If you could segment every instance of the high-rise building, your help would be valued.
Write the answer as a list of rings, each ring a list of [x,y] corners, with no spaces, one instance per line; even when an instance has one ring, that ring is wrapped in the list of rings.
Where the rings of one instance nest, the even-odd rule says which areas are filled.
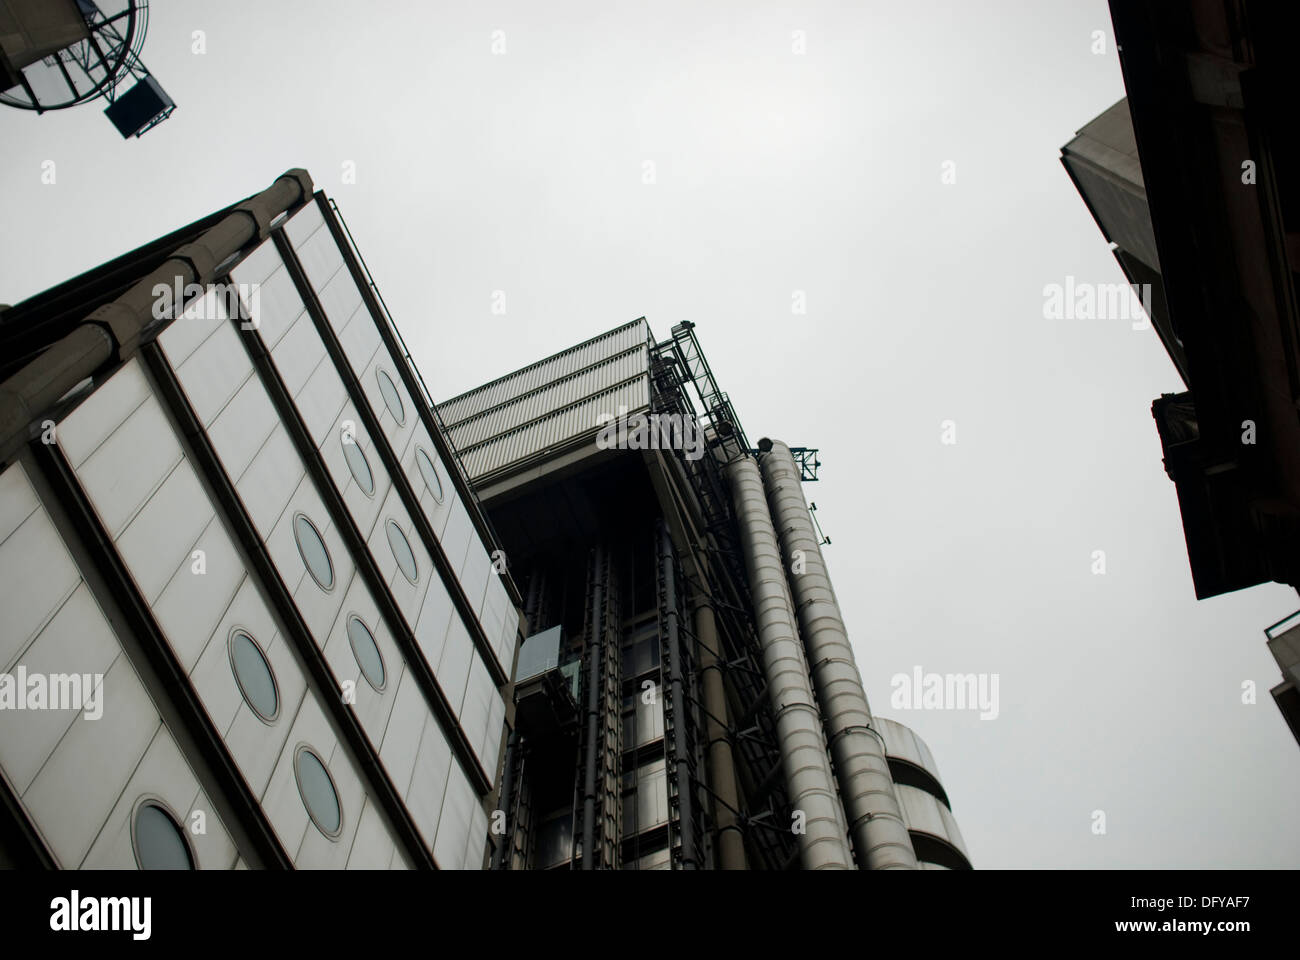
[[[257,195],[0,313],[0,862],[68,867],[855,868],[970,867],[930,752],[906,727],[872,717],[801,483],[817,478],[817,451],[765,439],[752,449],[688,322],[659,342],[641,318],[435,407],[336,208],[296,169]]]
[[[1150,319],[1186,390],[1161,395],[1151,405],[1167,474],[1175,485],[1196,597],[1204,599],[1272,580],[1300,588],[1300,187],[1294,105],[1300,70],[1287,45],[1296,28],[1293,5],[1262,2],[1165,4],[1154,0],[1112,0],[1111,11],[1127,97],[1084,126],[1062,150],[1062,161],[1131,284],[1149,292]],[[1300,705],[1295,690],[1296,640],[1276,624],[1265,632],[1285,679],[1272,693],[1299,741]]]
[[[1300,315],[1296,281],[1300,266],[1300,190],[1296,179],[1297,143],[1292,107],[1300,70],[1286,45],[1296,19],[1289,5],[1257,2],[1164,4],[1153,0],[1110,3],[1127,96],[1088,124],[1062,149],[1062,160],[1131,283],[1150,285],[1152,321],[1187,390],[1158,397],[1152,407],[1168,473],[1177,490],[1196,596],[1206,598],[1272,580],[1300,587]]]
[[[528,630],[515,673],[515,724],[507,747],[501,794],[507,840],[494,855],[494,867],[515,869],[894,868],[970,867],[928,751],[905,727],[872,718],[801,484],[816,478],[817,452],[764,439],[752,450],[734,409],[716,382],[691,323],[680,323],[660,342],[640,318],[440,404],[439,410],[521,587]]]
[[[0,313],[0,863],[65,867],[481,867],[485,865],[519,629],[519,596],[419,379],[333,206],[302,171],[290,171],[263,192]]]

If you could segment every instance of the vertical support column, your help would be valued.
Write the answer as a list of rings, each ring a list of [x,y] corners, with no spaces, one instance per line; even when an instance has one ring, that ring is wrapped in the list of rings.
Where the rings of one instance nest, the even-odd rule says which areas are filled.
[[[673,738],[671,763],[677,788],[681,865],[684,870],[696,870],[699,864],[695,844],[693,797],[694,785],[691,770],[691,759],[687,739],[689,711],[683,679],[683,652],[679,624],[679,611],[673,545],[666,525],[661,520],[658,525],[660,572],[664,626],[670,658],[669,671],[670,695],[669,708],[671,712]]]
[[[519,746],[519,735],[517,730],[511,730],[507,742],[501,788],[498,798],[499,809],[504,813],[503,831],[499,839],[499,844],[494,851],[491,868],[498,870],[509,868],[509,861],[514,841],[513,793],[515,774],[515,763]]]
[[[586,724],[586,747],[583,795],[582,870],[590,870],[596,867],[595,837],[597,760],[602,747],[599,731],[599,700],[602,686],[601,661],[603,642],[603,597],[602,584],[604,549],[598,544],[594,549],[591,567],[591,602],[589,626],[586,644],[587,671]]]
[[[707,596],[697,593],[694,598],[695,603],[693,619],[698,650],[707,743],[709,780],[715,797],[714,808],[719,866],[725,870],[748,870],[743,833],[739,818],[739,796],[733,752],[726,720],[727,707],[720,659],[716,620]]]

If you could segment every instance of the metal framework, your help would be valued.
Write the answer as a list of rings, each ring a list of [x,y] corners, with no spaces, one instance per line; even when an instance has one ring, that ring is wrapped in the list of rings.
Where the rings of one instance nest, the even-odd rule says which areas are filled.
[[[729,717],[713,717],[727,729],[735,746],[746,809],[735,811],[756,862],[769,869],[787,869],[797,857],[788,825],[789,805],[781,772],[781,763],[761,662],[739,538],[723,466],[736,457],[748,455],[750,446],[726,394],[719,388],[695,336],[693,323],[685,322],[674,327],[670,340],[649,343],[653,411],[686,416],[706,430],[707,446],[704,456],[693,460],[680,450],[676,459],[698,501],[708,543],[699,544],[709,555],[709,562],[701,567],[695,589],[713,600],[721,648],[718,652],[730,708]],[[683,626],[693,645],[698,639]]]
[[[591,553],[588,578],[588,617],[583,663],[583,700],[586,710],[575,789],[574,811],[583,810],[582,832],[574,831],[574,843],[581,842],[580,850],[569,859],[572,866],[580,856],[582,869],[617,869],[621,864],[622,821],[621,794],[622,725],[621,720],[622,691],[621,622],[618,582],[609,550],[600,544]]]
[[[657,525],[658,619],[662,670],[669,682],[661,685],[663,701],[665,760],[667,775],[671,851],[676,867],[691,870],[701,867],[705,836],[699,811],[698,785],[701,762],[695,704],[696,672],[688,631],[683,629],[683,597],[678,585],[681,578],[669,531],[661,519]]]
[[[148,23],[148,0],[127,0],[121,9],[105,14],[93,0],[75,0],[86,24],[89,37],[41,59],[41,67],[55,79],[51,84],[41,83],[42,91],[38,93],[25,73],[36,64],[19,71],[19,86],[0,93],[0,103],[41,113],[72,107],[103,97],[111,104],[117,100],[119,87],[129,80],[141,81],[151,75],[141,58]],[[176,107],[170,105],[135,133],[139,135],[166,119]],[[53,93],[61,84],[67,87],[66,93]]]

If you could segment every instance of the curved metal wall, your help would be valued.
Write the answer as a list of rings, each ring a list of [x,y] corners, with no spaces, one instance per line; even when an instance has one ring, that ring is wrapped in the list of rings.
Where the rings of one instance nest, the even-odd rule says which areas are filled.
[[[915,846],[920,868],[931,869],[970,868],[970,862],[964,841],[950,808],[936,762],[927,744],[910,728],[895,720],[877,717],[874,724],[884,743],[886,757],[895,776],[895,791],[903,818]],[[898,763],[922,772],[912,772],[913,782],[904,782]]]
[[[939,862],[934,855],[925,857],[929,862],[948,867],[956,865],[969,867],[969,860],[964,841],[952,813],[944,803],[927,791],[907,784],[897,783],[895,788],[904,821],[914,840],[928,838],[938,842],[960,855],[961,862],[957,864]],[[918,857],[923,857],[926,849],[922,846]]]
[[[896,721],[881,717],[875,717],[875,726],[883,740],[887,758],[903,760],[920,768],[932,776],[937,783],[943,784],[936,763],[930,750],[923,740],[908,727]]]

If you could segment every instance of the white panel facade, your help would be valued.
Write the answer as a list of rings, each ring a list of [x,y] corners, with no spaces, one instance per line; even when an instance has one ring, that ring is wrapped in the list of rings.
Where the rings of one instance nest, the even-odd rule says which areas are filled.
[[[291,764],[296,742],[291,736],[303,712],[324,718],[297,659],[238,554],[188,460],[181,456],[116,539],[118,550],[151,607],[169,643],[254,795],[267,807],[275,771]],[[148,436],[128,429],[133,419],[160,403],[151,394],[118,426],[79,418],[80,407],[60,425],[59,432],[79,442],[93,428],[109,432],[77,474],[96,509],[120,510],[109,474],[86,469],[107,451],[124,463],[148,461],[140,447],[150,443],[180,450],[168,423],[159,420],[163,434]],[[296,502],[320,515],[324,506],[302,490],[302,469],[292,448],[266,444],[236,485],[242,497],[247,489],[255,502],[249,511],[266,526]],[[207,355],[226,336],[220,326],[205,339],[176,373],[188,395],[191,389],[203,396],[234,396],[253,373],[246,357],[221,350]],[[229,642],[236,630],[244,631],[258,644],[274,676],[278,707],[270,722],[258,715],[241,694],[232,666]],[[344,788],[359,790],[361,783],[342,752],[337,762],[345,768],[336,778],[345,810],[359,816],[361,797],[348,795]],[[280,810],[281,822],[271,821],[289,856],[297,858],[305,839]],[[300,865],[311,866],[335,858],[344,839],[321,836],[330,845],[328,854],[309,846]],[[220,371],[190,365],[204,355],[224,357]],[[276,482],[259,484],[259,460],[271,465]],[[332,625],[334,611],[308,606],[311,616]],[[209,423],[220,417],[222,406],[212,402],[205,407]],[[298,490],[291,489],[292,467],[297,465]],[[294,799],[306,817],[305,806],[294,785]],[[380,853],[391,856],[391,835]],[[336,541],[334,554],[341,559],[347,555]],[[297,570],[306,574],[293,546]],[[228,322],[223,330],[237,337]],[[255,421],[247,428],[259,432]]]
[[[312,206],[296,214],[284,228],[355,373],[371,410],[401,464],[407,480],[482,623],[504,672],[509,673],[514,651],[516,624],[505,627],[501,601],[509,596],[500,584],[489,605],[486,588],[492,576],[492,561],[457,494],[447,466],[438,455],[408,391],[381,340],[374,321],[318,209]],[[381,516],[397,519],[420,558],[414,532],[389,504],[396,498],[379,477],[383,469],[376,456],[369,457],[371,471],[376,474],[376,500],[385,500]],[[408,597],[423,594],[402,582],[400,571],[380,560],[393,592]],[[381,542],[387,538],[381,522],[377,528],[359,524],[377,560],[384,556]],[[438,490],[429,485],[417,460],[417,453],[429,457]],[[396,397],[396,412],[385,398],[379,374],[386,375]],[[337,483],[339,457],[326,455]],[[409,621],[418,622],[420,615],[413,617],[402,604]]]
[[[232,469],[245,460],[239,437],[209,434],[216,452],[235,477],[235,486],[267,548],[270,557],[332,673],[334,680],[389,769],[389,757],[402,758],[393,783],[408,806],[433,822],[417,825],[432,848],[447,774],[414,776],[405,767],[407,751],[413,764],[420,748],[453,762],[447,740],[415,682],[319,493],[249,360],[232,323],[213,331],[207,342],[231,339],[243,354],[225,359],[221,373],[205,372],[202,385],[218,384],[233,397],[248,394],[246,433],[267,437],[239,475]],[[275,305],[262,298],[259,331],[285,330],[271,352],[275,369],[301,415],[336,486],[404,614],[414,622],[425,591],[441,581],[328,356],[323,341],[299,299],[281,295],[277,299],[289,311],[300,310],[295,320],[283,322],[274,315]],[[363,677],[348,634],[348,620],[356,615],[373,637],[385,665],[385,684],[378,692]],[[324,589],[307,570],[295,531],[298,516],[305,516],[319,533],[328,554],[332,583]],[[400,526],[416,560],[417,578],[413,585],[399,569],[385,527],[390,518]],[[374,492],[362,490],[344,454],[344,433],[363,453]],[[469,667],[449,658],[459,708]],[[259,272],[270,269],[272,279],[285,272],[277,257],[260,260]],[[191,375],[183,368],[176,373],[188,395]],[[487,735],[476,729],[470,741],[482,744]],[[503,724],[505,707],[488,711]],[[440,660],[434,659],[428,666],[438,676]],[[408,694],[398,712],[399,691]],[[214,423],[223,413],[215,410],[209,417]],[[286,763],[283,751],[275,762]],[[401,745],[413,740],[409,752]]]
[[[0,770],[61,867],[133,869],[138,865],[131,841],[131,819],[145,798],[162,804],[182,827],[192,823],[195,812],[202,815],[204,833],[185,832],[197,868],[231,868],[237,858],[233,842],[163,721],[20,464],[13,464],[0,477],[0,517],[27,516],[0,541],[0,563],[11,572],[34,566],[50,575],[60,596],[31,594],[21,603],[0,605],[0,635],[20,648],[4,660],[1,683],[16,683],[19,675],[27,678],[40,677],[48,694],[44,702],[27,698],[22,710],[0,698]],[[56,703],[47,697],[56,688],[73,695]],[[69,688],[72,674],[82,681]]]

